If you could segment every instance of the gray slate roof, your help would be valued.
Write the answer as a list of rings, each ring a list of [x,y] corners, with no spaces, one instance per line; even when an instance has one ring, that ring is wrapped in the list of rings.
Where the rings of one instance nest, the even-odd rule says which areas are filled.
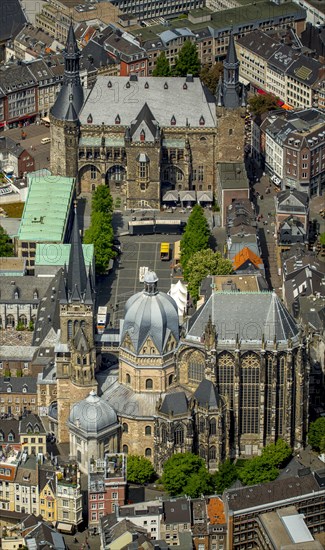
[[[31,428],[34,431],[37,426],[39,430],[39,434],[43,434],[47,433],[43,425],[42,421],[38,415],[31,413],[21,419],[19,427],[19,430],[21,434],[27,433]]]
[[[33,303],[38,304],[41,299],[45,294],[49,284],[49,280],[46,278],[41,278],[34,276],[22,276],[15,278],[12,276],[1,276],[0,303]],[[18,291],[18,298],[15,298],[15,291]],[[37,293],[38,298],[34,297],[34,293]]]
[[[0,7],[0,40],[1,42],[9,39],[15,37],[27,21],[24,11],[23,11],[21,2],[18,0],[1,0]]]
[[[211,381],[204,378],[200,383],[194,394],[194,397],[200,405],[210,408],[218,408],[221,404],[221,400],[216,388]]]
[[[174,414],[172,415],[184,414],[188,411],[188,404],[186,396],[184,392],[178,392],[176,393],[167,394],[164,399],[160,408],[160,412],[166,414]]]
[[[282,191],[276,195],[277,208],[279,212],[293,212],[291,211],[300,212],[305,212],[308,206],[309,200],[308,194],[303,192],[298,191],[294,189]]]
[[[153,77],[139,78],[138,81],[130,82],[129,77],[115,76],[104,76],[100,75],[85,101],[84,105],[80,113],[80,123],[86,125],[88,116],[92,114],[93,125],[99,125],[103,124],[115,126],[116,115],[120,115],[120,126],[129,126],[137,117],[143,105],[147,103],[153,115],[161,127],[170,127],[172,116],[176,119],[175,127],[184,127],[188,124],[192,127],[201,127],[199,123],[200,117],[204,117],[205,123],[204,127],[211,128],[215,127],[216,122],[215,111],[215,100],[207,92],[198,78],[194,78],[192,82],[188,82],[182,77]],[[187,89],[182,88],[186,81]],[[149,86],[145,87],[146,82]]]
[[[208,300],[190,322],[189,330],[185,340],[201,342],[207,324],[210,316],[216,330],[218,341],[236,341],[236,334],[241,342],[261,342],[263,335],[266,341],[273,342],[275,337],[279,342],[286,342],[288,338],[295,339],[298,335],[298,328],[294,320],[275,293],[262,293],[214,292]]]
[[[37,378],[30,376],[25,376],[23,377],[10,377],[10,379],[4,378],[0,378],[0,393],[7,393],[8,386],[10,385],[12,389],[10,393],[22,393],[23,387],[25,387],[27,391],[25,392],[28,394],[37,394]]]

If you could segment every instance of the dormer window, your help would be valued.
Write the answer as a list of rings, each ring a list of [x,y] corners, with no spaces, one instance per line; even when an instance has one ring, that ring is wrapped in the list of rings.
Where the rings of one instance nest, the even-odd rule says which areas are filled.
[[[164,89],[168,89],[168,85],[167,82],[165,82],[164,87]]]
[[[11,431],[8,436],[8,441],[13,442],[14,440],[14,435]]]
[[[144,86],[145,89],[148,89],[149,88],[149,84],[147,81]]]
[[[112,86],[112,82],[110,81],[108,81],[107,86],[109,88],[113,87]]]
[[[38,291],[36,290],[34,290],[33,294],[33,298],[34,300],[38,299]]]
[[[27,389],[28,389],[26,385],[24,385],[22,389],[23,394],[24,393],[27,393]]]
[[[8,385],[7,388],[7,393],[11,393],[12,392],[12,388],[11,385]]]
[[[140,133],[140,141],[143,142],[145,141],[145,131],[142,129]]]
[[[130,82],[127,82],[126,84],[126,88],[130,88],[131,84],[130,86]]]
[[[115,124],[120,124],[121,120],[119,115],[118,113],[115,119]]]
[[[183,89],[186,90],[187,90],[187,86],[186,81],[183,85]]]
[[[87,123],[90,124],[93,122],[93,118],[91,114],[89,114],[87,118]]]
[[[36,424],[34,430],[35,433],[39,433],[40,432],[40,428],[38,424]]]
[[[171,125],[176,125],[176,119],[174,115],[171,117]]]
[[[200,126],[206,125],[205,124],[205,120],[202,114],[199,121]]]
[[[14,299],[19,299],[19,290],[16,288],[14,291]]]

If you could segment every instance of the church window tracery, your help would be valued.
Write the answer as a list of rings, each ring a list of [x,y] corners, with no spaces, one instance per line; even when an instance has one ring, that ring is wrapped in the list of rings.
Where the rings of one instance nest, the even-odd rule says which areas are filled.
[[[175,445],[183,445],[184,443],[184,430],[183,426],[179,424],[175,429],[174,436],[174,441]]]
[[[258,356],[253,353],[248,353],[243,357],[242,361],[240,374],[241,382],[240,402],[241,412],[241,433],[259,433],[259,419],[260,371],[260,362]]]

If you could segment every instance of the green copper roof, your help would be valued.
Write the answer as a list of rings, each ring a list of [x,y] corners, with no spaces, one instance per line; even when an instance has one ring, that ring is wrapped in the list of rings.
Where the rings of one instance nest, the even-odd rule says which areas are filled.
[[[64,239],[71,203],[74,191],[75,179],[66,177],[56,176],[34,176],[29,179],[29,189],[18,234],[19,240],[52,242],[62,242]]]
[[[69,261],[70,250],[71,244],[49,243],[39,243],[36,245],[35,264],[37,266],[43,265],[46,266],[61,266],[68,265]],[[94,254],[94,248],[93,244],[84,244],[82,246],[86,267],[92,266]]]

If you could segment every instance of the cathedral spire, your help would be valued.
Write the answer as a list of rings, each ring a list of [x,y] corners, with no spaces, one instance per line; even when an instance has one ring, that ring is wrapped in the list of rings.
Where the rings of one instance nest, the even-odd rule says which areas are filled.
[[[228,64],[232,64],[233,65],[238,63],[238,60],[235,45],[233,33],[231,33],[230,36],[228,48],[225,62]]]
[[[63,84],[55,102],[51,110],[51,114],[56,118],[60,120],[74,121],[77,119],[82,106],[84,97],[83,88],[80,81],[79,66],[80,51],[78,47],[72,23],[71,23],[69,28],[66,46],[63,52],[65,66],[64,71]]]
[[[71,237],[71,244],[67,277],[67,286],[68,296],[70,301],[84,301],[85,294],[87,289],[87,275],[82,246],[79,230],[76,207],[75,206],[74,219]]]

